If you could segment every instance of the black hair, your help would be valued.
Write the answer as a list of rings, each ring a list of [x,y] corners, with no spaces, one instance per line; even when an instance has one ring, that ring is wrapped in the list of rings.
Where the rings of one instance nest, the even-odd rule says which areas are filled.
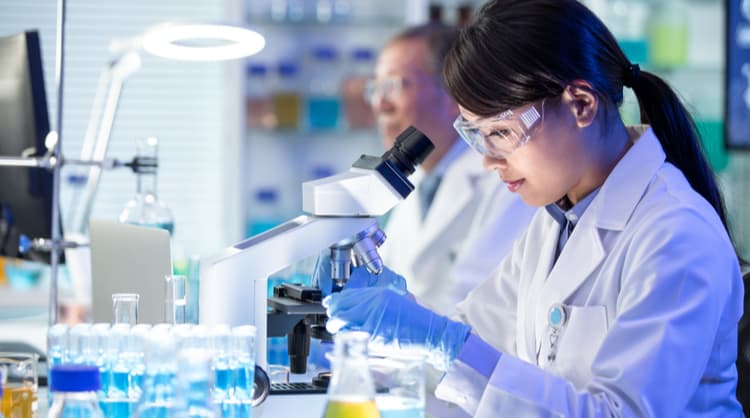
[[[495,0],[487,3],[481,8],[470,25],[463,30],[446,57],[443,73],[446,89],[462,107],[480,116],[488,116],[544,98],[560,96],[567,85],[576,80],[584,80],[591,84],[605,108],[622,105],[624,83],[628,84],[638,98],[642,123],[650,124],[665,151],[666,159],[680,169],[692,187],[713,206],[725,227],[729,231],[724,204],[714,175],[702,151],[699,132],[692,118],[670,86],[657,76],[632,65],[602,21],[584,5],[574,0]]]
[[[459,28],[440,22],[429,22],[429,23],[413,26],[406,29],[399,33],[389,40],[388,44],[392,44],[400,41],[413,40],[421,40],[426,43],[430,61],[428,65],[440,83],[442,83],[441,73],[447,53],[459,36]]]

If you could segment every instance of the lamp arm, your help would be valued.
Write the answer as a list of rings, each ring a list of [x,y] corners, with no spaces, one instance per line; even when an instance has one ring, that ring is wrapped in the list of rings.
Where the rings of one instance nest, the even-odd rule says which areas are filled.
[[[101,161],[105,159],[111,137],[111,132],[120,100],[122,90],[125,80],[140,68],[140,57],[136,51],[130,51],[120,56],[104,68],[100,77],[81,153],[81,160],[88,160]],[[98,165],[93,165],[87,168],[86,183],[82,196],[75,195],[71,202],[66,222],[68,231],[79,234],[85,234],[101,176],[102,167]]]

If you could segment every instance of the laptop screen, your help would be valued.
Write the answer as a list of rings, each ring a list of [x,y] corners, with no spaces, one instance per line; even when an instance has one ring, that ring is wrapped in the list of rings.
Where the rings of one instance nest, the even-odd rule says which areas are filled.
[[[104,322],[111,323],[113,319],[112,294],[119,293],[136,293],[140,295],[138,323],[157,323],[164,322],[164,287],[165,276],[171,274],[172,270],[169,233],[163,229],[137,226],[113,221],[95,220],[91,219],[89,228],[91,255],[92,291],[92,309],[94,322]]]

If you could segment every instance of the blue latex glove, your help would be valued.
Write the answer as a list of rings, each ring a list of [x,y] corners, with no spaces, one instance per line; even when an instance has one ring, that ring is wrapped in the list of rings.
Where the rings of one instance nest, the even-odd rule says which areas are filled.
[[[400,275],[385,266],[381,274],[372,274],[363,265],[352,269],[349,281],[345,284],[344,289],[351,289],[367,287],[385,287],[391,289],[399,294],[407,294],[406,280]],[[325,297],[333,292],[334,283],[331,277],[331,271],[330,252],[327,248],[318,257],[312,279],[313,286],[320,288],[323,296]]]
[[[340,330],[362,330],[371,333],[371,343],[388,347],[396,347],[404,349],[419,347],[427,350],[429,362],[439,370],[445,371],[458,354],[469,335],[471,326],[450,320],[419,305],[407,296],[398,294],[386,287],[367,287],[369,288],[348,289],[329,295],[323,302],[329,317],[327,328],[329,332],[334,333]]]

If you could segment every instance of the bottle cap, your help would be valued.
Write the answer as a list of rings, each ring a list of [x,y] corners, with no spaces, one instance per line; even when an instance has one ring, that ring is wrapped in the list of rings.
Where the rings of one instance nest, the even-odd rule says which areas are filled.
[[[292,62],[285,61],[279,63],[278,68],[279,75],[283,77],[291,77],[296,76],[298,72],[298,68],[296,64]]]
[[[373,60],[374,56],[373,50],[369,48],[359,47],[352,49],[351,54],[352,58],[357,61],[366,61]]]
[[[249,64],[246,69],[246,71],[248,75],[259,76],[265,76],[267,73],[267,66],[263,64],[255,63],[251,64]]]
[[[50,373],[50,390],[54,392],[83,392],[96,391],[101,388],[100,374],[99,370],[96,366],[74,365],[54,366]]]
[[[317,59],[326,60],[333,60],[337,59],[337,52],[335,48],[328,46],[320,46],[313,49],[313,57]]]
[[[260,201],[275,201],[278,197],[278,191],[274,188],[259,188],[256,192],[256,199]]]

